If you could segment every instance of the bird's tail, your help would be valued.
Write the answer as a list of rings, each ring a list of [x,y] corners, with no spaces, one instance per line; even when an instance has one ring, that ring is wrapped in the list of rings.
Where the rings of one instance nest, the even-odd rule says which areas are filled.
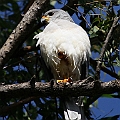
[[[64,104],[64,112],[65,120],[87,120],[85,116],[83,107],[81,97],[77,98],[73,97],[66,97],[63,102]]]

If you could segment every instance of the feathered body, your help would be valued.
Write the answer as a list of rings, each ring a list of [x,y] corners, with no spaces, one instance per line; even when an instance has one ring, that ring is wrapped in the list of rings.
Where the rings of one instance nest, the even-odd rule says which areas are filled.
[[[55,79],[63,79],[71,77],[74,80],[79,80],[80,78],[81,72],[80,74],[81,64],[84,63],[86,61],[88,61],[90,53],[90,44],[89,39],[87,34],[83,29],[83,28],[79,26],[74,23],[64,20],[61,19],[60,21],[57,20],[48,24],[44,30],[44,31],[34,37],[39,39],[37,43],[37,45],[41,45],[40,46],[41,53],[45,61],[46,65],[50,67],[52,72]]]
[[[81,68],[82,64],[86,64],[85,70],[88,70],[88,64],[90,53],[91,55],[90,48],[90,43],[89,38],[85,30],[81,27],[74,23],[69,15],[69,14],[64,11],[60,10],[60,11],[61,12],[57,11],[54,16],[48,16],[51,18],[48,25],[45,28],[42,33],[37,34],[34,38],[36,38],[38,39],[37,46],[40,45],[40,51],[43,58],[47,66],[50,67],[52,73],[54,77],[54,79],[65,79],[70,78],[73,80],[79,80],[81,76],[81,72],[83,68]],[[73,120],[75,119],[78,120],[82,119],[83,120],[85,119],[80,117],[83,111],[79,110],[78,111],[79,107],[76,104],[76,103],[73,99],[68,97],[65,101],[66,106],[65,119],[68,120],[68,119]],[[50,11],[48,11],[47,16],[49,12],[50,14]],[[66,115],[69,114],[71,115]]]

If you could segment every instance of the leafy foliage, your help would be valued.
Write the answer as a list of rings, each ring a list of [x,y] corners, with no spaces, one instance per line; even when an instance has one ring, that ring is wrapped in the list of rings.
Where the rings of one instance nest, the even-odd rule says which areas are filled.
[[[82,26],[88,33],[91,41],[92,46],[91,51],[92,49],[92,57],[96,62],[100,54],[102,47],[113,22],[114,17],[120,15],[120,9],[118,9],[120,6],[120,0],[109,1],[97,0],[99,1],[93,0],[94,1],[88,0],[83,0],[75,1],[75,3],[70,4],[68,0],[66,4],[70,7],[65,6],[63,1],[51,1],[47,9],[54,8],[63,8],[69,12],[71,16],[74,15],[73,19],[78,22],[78,24]],[[24,53],[20,52],[19,51],[27,46],[35,46],[36,41],[32,39],[34,35],[34,32],[24,43],[24,44],[19,47],[17,51],[4,67],[4,68],[0,73],[0,83],[4,85],[5,84],[21,83],[26,81],[30,81],[33,76],[36,75],[38,81],[43,81],[41,82],[49,81],[51,77],[51,74],[46,72],[47,71],[45,64],[41,61],[39,61],[40,57],[40,51],[35,49],[30,50]],[[12,109],[9,114],[7,114],[0,118],[12,120],[15,119],[31,120],[35,119],[48,120],[53,120],[57,119],[59,120],[63,119],[62,102],[61,104],[58,98],[36,98],[29,100],[23,104],[19,105],[15,104],[27,98],[22,98],[10,99],[0,100],[0,110],[5,106],[9,106],[12,104],[18,107]],[[20,1],[16,0],[1,0],[0,3],[0,46],[2,46],[13,30],[21,20],[23,16],[31,5],[33,1],[31,0],[24,0]],[[119,36],[120,30],[120,24],[115,29],[113,33],[110,41],[105,52],[104,57],[101,65],[108,69],[112,72],[117,74],[120,78],[120,35]],[[101,120],[116,120],[120,117],[117,115],[110,117],[108,113],[109,118],[102,115]],[[90,67],[89,74],[95,77],[95,64],[90,63]],[[119,93],[116,95],[104,95],[100,97],[105,97],[111,99],[115,98],[119,98]],[[90,109],[92,111],[92,107],[97,107],[97,104],[99,104],[99,100],[94,103]],[[93,119],[97,118],[91,111]],[[44,28],[40,28],[41,29],[35,32],[40,32]],[[108,75],[106,76],[112,76],[108,73],[104,73]],[[104,72],[102,70],[101,73],[103,76]],[[103,78],[102,76],[100,78],[103,82]],[[87,101],[85,97],[85,103]]]

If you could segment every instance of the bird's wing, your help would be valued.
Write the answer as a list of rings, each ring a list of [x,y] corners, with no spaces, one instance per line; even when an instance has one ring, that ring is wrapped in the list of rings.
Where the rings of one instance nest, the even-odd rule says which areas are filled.
[[[56,65],[60,63],[60,60],[57,53],[59,52],[57,51],[67,54],[66,56],[68,57],[68,61],[72,63],[70,64],[74,64],[74,67],[69,67],[72,72],[76,67],[76,71],[81,67],[81,63],[85,61],[87,61],[87,56],[91,55],[90,54],[90,42],[87,34],[83,29],[83,28],[73,23],[66,20],[60,20],[56,22],[50,22],[46,27],[43,32],[40,33],[34,37],[38,39],[37,45],[40,45],[41,52],[46,63],[48,65],[53,69],[55,75],[56,73],[57,75],[56,70]],[[72,78],[75,79],[81,79],[79,78],[80,74],[80,71],[79,74],[77,78]],[[63,72],[65,69],[62,70],[62,71]]]

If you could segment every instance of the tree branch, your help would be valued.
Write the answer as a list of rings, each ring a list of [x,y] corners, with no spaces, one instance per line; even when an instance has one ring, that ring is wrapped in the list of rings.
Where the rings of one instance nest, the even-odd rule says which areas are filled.
[[[117,79],[119,79],[120,77],[118,76],[119,75],[114,72],[106,68],[105,66],[101,65],[101,70],[111,76]],[[96,68],[97,64],[96,60],[93,60],[91,57],[90,60],[90,64],[92,64],[93,68]]]
[[[13,104],[6,106],[4,106],[0,108],[0,116],[6,116],[6,115],[14,113],[18,107],[23,105],[29,102],[38,98],[38,97],[31,96],[31,97],[21,100]],[[11,109],[12,109],[12,110],[11,111]]]
[[[100,72],[102,60],[106,49],[109,41],[111,37],[113,31],[116,26],[119,19],[119,17],[115,17],[111,28],[107,36],[105,42],[104,40],[104,44],[101,50],[100,56],[97,62],[96,71],[95,79],[96,77],[96,79],[100,79]]]
[[[62,96],[91,96],[104,94],[108,94],[120,91],[120,80],[115,80],[107,82],[103,82],[96,80],[96,82],[93,78],[89,77],[90,78],[80,81],[82,80],[74,81],[72,85],[70,84],[66,85],[62,83],[59,84],[59,85],[55,83],[54,84],[52,87],[51,82],[44,83],[38,82],[35,83],[35,87],[33,88],[31,87],[30,82],[21,83],[19,84],[5,85],[1,85],[0,88],[0,99],[10,98],[23,97],[39,96],[43,97],[50,96],[52,97],[59,96],[57,97]]]
[[[44,0],[38,1],[40,0],[35,0],[31,7],[30,7],[28,11],[24,16],[20,23],[18,25],[13,31],[3,46],[0,50],[0,69],[2,68],[11,57],[19,46],[21,44],[25,41],[28,36],[29,38],[29,36],[31,32],[34,27],[34,26],[37,16],[42,14],[42,10],[44,6],[45,8],[48,3],[49,5],[49,1],[48,0]]]

